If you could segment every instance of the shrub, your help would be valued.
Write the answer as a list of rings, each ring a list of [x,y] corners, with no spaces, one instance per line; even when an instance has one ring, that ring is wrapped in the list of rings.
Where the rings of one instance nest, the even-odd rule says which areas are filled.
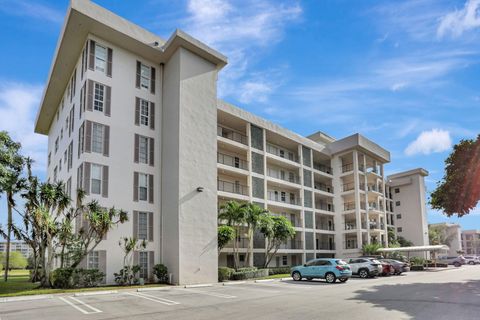
[[[63,288],[61,289],[69,288],[73,287],[73,284],[72,277],[74,269],[70,268],[58,268],[53,271],[52,275],[53,279],[52,283],[55,288]]]
[[[124,266],[118,273],[114,273],[114,281],[119,285],[130,285],[135,284],[139,282],[137,275],[140,270],[140,266],[136,265],[131,267],[129,266]]]
[[[0,271],[3,270],[3,265],[4,264],[0,263]]]
[[[257,267],[241,267],[243,268],[239,268],[235,271],[239,272],[243,272],[256,271],[257,269]]]
[[[232,273],[231,278],[233,280],[242,280],[255,278],[266,277],[270,274],[268,269],[258,269],[260,270],[244,271],[237,271]]]
[[[418,265],[423,266],[425,262],[425,259],[420,257],[411,257],[410,259],[410,263],[413,265]]]
[[[169,279],[168,278],[168,269],[165,265],[161,264],[156,264],[153,268],[153,272],[156,277],[160,283],[167,283]]]
[[[73,272],[72,279],[73,285],[76,287],[94,287],[99,285],[103,280],[105,276],[105,274],[97,269],[77,269]]]
[[[223,281],[230,280],[230,279],[232,275],[235,271],[234,269],[226,267],[219,267],[218,270],[218,281]]]
[[[290,274],[291,272],[290,267],[276,267],[274,268],[269,268],[269,275],[284,274]]]

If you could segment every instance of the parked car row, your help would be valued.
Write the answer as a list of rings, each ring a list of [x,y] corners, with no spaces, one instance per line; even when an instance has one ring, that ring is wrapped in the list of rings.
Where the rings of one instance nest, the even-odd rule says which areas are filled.
[[[298,281],[305,279],[309,280],[316,279],[325,279],[327,283],[333,283],[337,280],[341,282],[345,282],[354,275],[364,278],[375,277],[380,275],[384,276],[399,275],[404,272],[410,271],[410,264],[391,259],[378,259],[374,257],[359,257],[350,259],[347,262],[341,259],[335,258],[322,258],[310,260],[306,264],[299,266],[291,267],[291,273],[293,280]]]
[[[445,256],[439,257],[436,261],[440,263],[444,263],[450,265],[454,265],[455,267],[459,267],[466,264],[473,265],[480,264],[480,257],[478,256],[465,256],[462,255],[458,256]]]

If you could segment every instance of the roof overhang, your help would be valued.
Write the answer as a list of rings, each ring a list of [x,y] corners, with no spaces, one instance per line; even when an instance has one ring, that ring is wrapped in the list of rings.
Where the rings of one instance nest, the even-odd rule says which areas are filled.
[[[35,126],[35,133],[47,134],[72,72],[77,62],[86,39],[89,34],[93,34],[125,49],[131,51],[148,60],[158,64],[167,62],[176,50],[181,47],[189,50],[216,65],[219,70],[227,64],[227,58],[223,55],[180,30],[176,30],[166,42],[156,35],[87,0],[72,0],[58,41],[48,78],[36,119]]]
[[[424,177],[429,175],[429,172],[426,170],[422,168],[416,168],[411,170],[410,170],[393,174],[388,176],[387,179],[389,180],[396,179],[413,176],[414,175],[420,175]]]
[[[373,158],[378,160],[383,163],[390,162],[390,155],[389,151],[388,151],[372,141],[361,135],[357,133],[342,139],[337,140],[330,143],[327,147],[330,151],[332,155],[347,151],[347,150],[356,149],[361,150],[366,153]]]

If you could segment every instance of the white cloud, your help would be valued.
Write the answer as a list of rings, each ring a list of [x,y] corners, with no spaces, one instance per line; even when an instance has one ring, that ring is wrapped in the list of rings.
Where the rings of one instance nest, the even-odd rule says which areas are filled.
[[[0,129],[9,132],[13,139],[21,143],[23,154],[30,157],[35,160],[33,169],[39,171],[45,171],[46,167],[46,161],[47,137],[34,133],[34,122],[42,91],[42,86],[29,85],[17,83],[0,83]]]
[[[480,27],[480,0],[467,0],[464,7],[460,10],[456,10],[445,15],[441,20],[437,30],[437,36],[441,38],[447,35],[451,35],[453,37],[457,37],[461,36],[465,32]]]
[[[428,154],[445,151],[451,148],[452,142],[449,131],[438,129],[433,129],[429,131],[425,131],[421,132],[417,139],[410,143],[405,150],[405,155],[411,156],[417,154]]]
[[[53,23],[60,24],[63,20],[63,13],[57,10],[45,5],[38,3],[33,3],[32,1],[18,0],[4,0],[0,2],[0,11],[10,15],[19,16],[23,16],[43,20]]]

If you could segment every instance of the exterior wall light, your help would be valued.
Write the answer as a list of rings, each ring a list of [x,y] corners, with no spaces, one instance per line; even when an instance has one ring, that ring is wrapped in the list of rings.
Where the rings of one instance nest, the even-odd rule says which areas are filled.
[[[197,189],[197,192],[203,192],[204,190],[204,188],[202,187],[197,187],[196,191]]]

